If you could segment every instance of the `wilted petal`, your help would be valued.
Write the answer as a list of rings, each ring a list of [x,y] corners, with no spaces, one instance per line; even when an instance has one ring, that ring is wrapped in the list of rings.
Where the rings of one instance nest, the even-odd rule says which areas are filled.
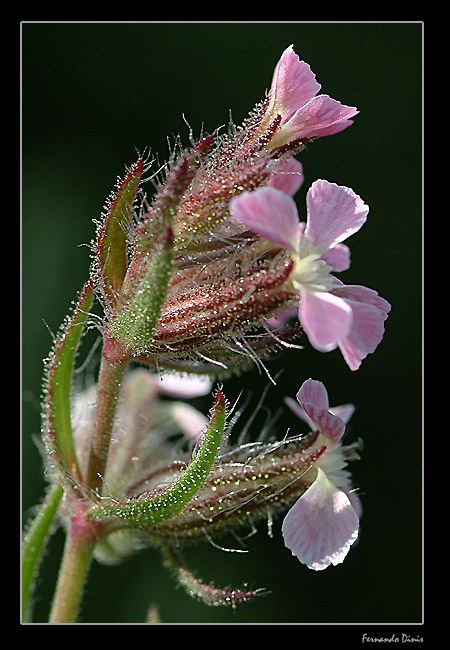
[[[271,187],[263,187],[251,192],[245,191],[230,201],[230,212],[233,218],[238,220],[254,233],[289,250],[296,251],[298,246],[299,232],[299,219],[295,201],[282,191]]]
[[[334,486],[328,479],[322,470],[318,467],[318,474],[316,479],[309,489],[300,498],[289,511],[282,524],[282,531],[286,545],[297,558],[309,568],[316,570],[323,570],[331,564],[336,565],[343,561],[351,546],[357,538],[359,527],[359,519],[346,494]]]
[[[301,289],[300,294],[299,319],[312,346],[321,352],[327,352],[336,348],[339,342],[347,336],[351,330],[353,316],[351,308],[346,301],[328,292],[312,292]]]
[[[302,242],[303,255],[307,254],[310,248],[321,254],[325,253],[337,244],[343,241],[360,229],[365,222],[370,208],[350,188],[334,184],[324,180],[317,180],[312,185],[307,194],[307,207],[308,215],[307,224]]]

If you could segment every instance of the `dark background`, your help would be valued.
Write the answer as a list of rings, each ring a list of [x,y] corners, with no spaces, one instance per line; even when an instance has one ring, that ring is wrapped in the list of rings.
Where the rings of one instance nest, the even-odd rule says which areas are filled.
[[[26,23],[22,25],[22,240],[23,506],[26,517],[44,491],[41,461],[31,436],[40,430],[39,401],[43,360],[52,346],[49,330],[56,331],[87,276],[90,241],[106,198],[138,152],[148,148],[163,161],[168,157],[168,139],[179,133],[184,144],[190,140],[183,114],[196,135],[228,123],[230,108],[235,123],[239,125],[270,85],[273,70],[283,50],[292,43],[300,57],[311,65],[325,94],[360,109],[354,125],[342,133],[318,140],[298,157],[304,165],[305,182],[297,197],[302,218],[306,189],[319,177],[353,188],[370,206],[369,220],[360,233],[351,238],[352,266],[340,279],[374,288],[393,305],[381,346],[352,374],[337,351],[323,356],[306,345],[268,365],[273,374],[284,368],[276,387],[270,389],[265,404],[273,413],[281,406],[284,394],[292,396],[309,376],[325,382],[332,406],[350,401],[356,405],[347,439],[364,439],[363,459],[351,467],[364,505],[359,545],[351,550],[344,563],[321,572],[308,571],[284,547],[278,519],[271,540],[263,527],[248,542],[249,554],[225,553],[205,543],[188,549],[186,560],[201,578],[219,585],[266,587],[272,594],[232,610],[206,607],[178,590],[153,549],[137,555],[116,568],[93,565],[82,611],[81,622],[143,622],[149,605],[157,603],[163,622],[334,623],[419,623],[422,619],[422,55],[423,25],[419,23],[177,23]],[[37,592],[36,621],[46,621],[63,539],[61,531],[52,539]],[[224,385],[226,394],[232,401],[243,388],[255,404],[268,379],[256,372]],[[278,423],[279,436],[298,430],[297,420],[288,413]],[[210,404],[208,398],[195,401],[206,412]]]

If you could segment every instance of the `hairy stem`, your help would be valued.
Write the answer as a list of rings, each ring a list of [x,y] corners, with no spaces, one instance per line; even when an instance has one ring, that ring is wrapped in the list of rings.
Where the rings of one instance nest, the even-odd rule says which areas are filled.
[[[78,614],[81,598],[92,558],[93,544],[89,545],[76,540],[68,535],[66,542],[58,583],[53,603],[49,623],[71,623],[75,622]]]
[[[98,386],[97,406],[95,428],[85,480],[85,484],[90,488],[100,492],[107,461],[111,436],[121,385],[122,377],[128,363],[128,359],[113,360],[104,351],[102,358]]]
[[[68,531],[56,589],[49,620],[50,623],[72,623],[76,622],[83,592],[91,563],[93,551],[96,543],[105,533],[104,527],[95,522],[85,520],[84,506],[79,502],[75,504],[76,513],[71,520]]]

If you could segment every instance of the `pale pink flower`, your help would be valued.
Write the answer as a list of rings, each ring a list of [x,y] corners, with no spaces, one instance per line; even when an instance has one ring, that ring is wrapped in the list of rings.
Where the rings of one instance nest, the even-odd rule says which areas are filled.
[[[317,95],[321,87],[309,65],[300,59],[291,45],[283,53],[275,69],[269,94],[269,102],[263,121],[264,126],[270,124],[277,116],[281,116],[281,123],[270,144],[270,148],[275,148],[296,140],[308,140],[314,138],[337,133],[348,127],[352,122],[351,118],[359,112],[355,107],[346,106],[326,95]]]
[[[286,545],[297,558],[309,568],[316,570],[323,570],[331,564],[335,565],[341,563],[358,536],[361,509],[358,497],[352,490],[350,475],[346,468],[346,459],[355,456],[350,447],[343,447],[341,443],[346,421],[335,413],[340,412],[347,421],[353,412],[352,404],[330,409],[328,403],[328,395],[324,385],[318,381],[307,379],[297,394],[298,407],[294,410],[304,419],[311,423],[312,430],[319,431],[313,447],[326,447],[324,452],[311,468],[302,477],[303,481],[311,480],[311,485],[288,512],[282,524],[282,531]]]
[[[289,281],[294,292],[298,293],[300,301],[298,314],[299,320],[313,347],[322,352],[327,352],[339,347],[350,369],[355,371],[367,355],[375,350],[384,336],[384,322],[390,309],[390,304],[371,289],[355,285],[346,287],[330,273],[347,270],[350,264],[349,248],[342,242],[360,229],[366,220],[370,208],[349,188],[322,180],[316,180],[307,192],[307,224],[300,223],[296,204],[291,196],[273,187],[263,187],[251,192],[244,192],[231,200],[230,209],[233,218],[239,220],[250,230],[275,244],[288,250],[295,262]]]
[[[303,183],[304,178],[303,173],[303,165],[293,157],[290,157],[285,160],[280,161],[279,169],[274,173],[272,175],[266,185],[272,187],[292,196],[299,190]]]

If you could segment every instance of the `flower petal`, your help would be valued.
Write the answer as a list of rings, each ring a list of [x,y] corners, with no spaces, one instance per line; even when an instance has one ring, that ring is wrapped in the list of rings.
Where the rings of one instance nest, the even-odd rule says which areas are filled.
[[[285,404],[290,408],[293,413],[302,420],[307,423],[311,430],[311,431],[315,431],[317,428],[317,426],[307,414],[302,406],[297,402],[293,399],[289,397],[285,397],[284,400]]]
[[[333,290],[336,295],[350,301],[356,301],[372,305],[378,309],[382,316],[383,320],[385,320],[391,309],[390,303],[379,295],[374,289],[359,285],[345,285],[338,280],[339,286],[334,290]]]
[[[313,138],[336,133],[344,129],[353,122],[349,119],[360,112],[354,107],[347,106],[332,98],[327,95],[321,95],[312,98],[306,105],[300,107],[290,118],[284,127],[295,133],[295,138]]]
[[[349,269],[350,265],[350,250],[347,245],[343,244],[338,244],[335,246],[322,256],[322,259],[336,272],[342,272]]]
[[[327,391],[323,383],[319,381],[310,378],[303,383],[297,394],[297,400],[301,405],[306,404],[313,404],[321,409],[328,410],[329,406],[329,403]]]
[[[336,348],[339,342],[350,333],[353,319],[352,309],[345,300],[328,292],[311,292],[300,288],[299,320],[312,346],[321,352],[327,352]]]
[[[301,405],[293,399],[289,397],[285,397],[284,400],[285,403],[297,417],[306,422],[312,431],[316,431],[318,427],[314,421],[309,416]],[[335,407],[330,407],[329,412],[333,415],[339,417],[345,424],[349,421],[355,410],[355,407],[352,403]]]
[[[343,561],[351,546],[357,538],[359,527],[359,519],[346,494],[334,486],[319,467],[317,478],[308,490],[300,498],[288,512],[282,524],[282,531],[286,545],[297,558],[309,568],[316,570],[323,570],[331,564],[336,565]]]
[[[275,69],[269,94],[270,98],[269,111],[277,113],[282,115],[284,121],[288,119],[296,110],[304,105],[317,94],[321,87],[317,81],[309,65],[300,59],[293,49],[293,45],[290,45],[283,53]]]
[[[188,375],[184,376],[173,374],[165,374],[159,377],[155,375],[156,385],[159,391],[171,397],[181,399],[192,398],[206,395],[210,393],[212,386],[212,382],[209,377],[200,375]]]
[[[344,286],[336,288],[334,292],[340,297],[344,297],[353,312],[353,322],[349,334],[339,342],[339,347],[347,364],[351,370],[357,370],[368,354],[374,352],[384,336],[384,323],[390,310],[390,304],[371,289],[354,285],[352,286]]]
[[[299,189],[303,183],[303,168],[302,164],[292,157],[291,157],[286,160],[282,160],[279,168],[271,177],[267,184],[268,187],[273,187],[282,191],[292,197]]]
[[[314,429],[318,429],[323,434],[336,443],[341,439],[345,429],[345,423],[343,419],[337,415],[332,414],[329,409],[327,392],[325,387],[322,382],[311,379],[307,379],[303,384],[297,394],[297,400],[300,406],[315,425]]]
[[[184,402],[177,401],[175,402],[167,402],[166,420],[169,420],[169,416],[172,417],[179,427],[181,431],[188,439],[196,441],[200,440],[201,436],[206,430],[208,423],[208,418],[192,406]]]
[[[230,201],[230,211],[232,218],[238,220],[254,233],[292,251],[296,251],[298,247],[299,233],[299,219],[296,205],[293,199],[282,191],[271,187],[263,187],[253,191],[245,191]]]
[[[317,180],[312,185],[307,194],[307,209],[308,213],[307,224],[302,242],[302,257],[309,253],[311,248],[318,253],[323,254],[359,230],[365,222],[370,208],[350,188],[334,184],[324,180]]]
[[[352,404],[345,404],[335,407],[331,407],[329,410],[331,414],[336,416],[343,420],[346,425],[350,419],[355,411],[355,406]]]
[[[317,132],[314,137],[322,137],[339,133],[347,128],[353,124],[353,120],[349,119],[338,123],[332,124],[331,126],[320,129],[320,132]],[[355,111],[356,115],[359,111]]]

